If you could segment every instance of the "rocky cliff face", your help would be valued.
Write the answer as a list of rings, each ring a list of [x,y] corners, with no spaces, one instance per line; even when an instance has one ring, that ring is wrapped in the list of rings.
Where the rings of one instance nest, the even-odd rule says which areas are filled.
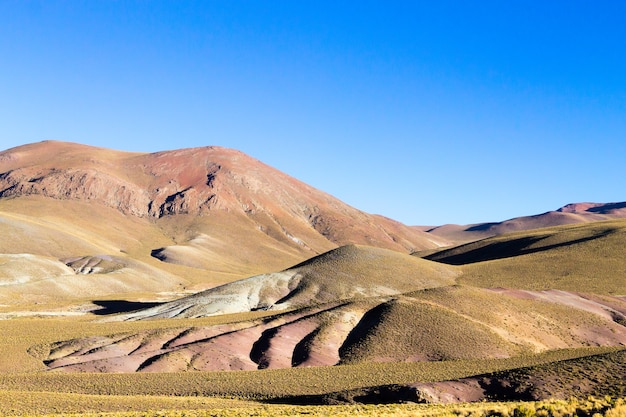
[[[147,215],[146,209],[151,205],[151,199],[148,193],[131,183],[111,175],[91,169],[74,169],[66,170],[48,169],[34,171],[28,168],[13,170],[0,174],[0,198],[7,198],[31,195],[37,195],[62,200],[73,199],[94,201],[114,208],[126,214],[141,216]]]
[[[195,165],[198,156],[193,157],[194,149],[183,152],[169,152],[144,156],[129,154],[125,159],[122,152],[114,162],[101,157],[101,150],[93,147],[91,158],[80,158],[81,152],[72,152],[72,148],[85,150],[82,146],[52,142],[45,142],[37,145],[29,145],[4,152],[0,161],[0,198],[5,198],[36,195],[62,200],[72,199],[92,201],[135,216],[159,218],[167,215],[180,214],[202,214],[210,210],[217,202],[213,183],[222,166],[209,161],[199,166]],[[201,157],[209,159],[212,148],[204,148]]]

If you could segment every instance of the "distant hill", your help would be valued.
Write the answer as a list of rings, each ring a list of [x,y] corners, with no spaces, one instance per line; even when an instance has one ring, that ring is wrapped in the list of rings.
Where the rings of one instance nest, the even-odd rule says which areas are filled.
[[[460,265],[463,271],[460,282],[470,285],[488,288],[505,287],[540,291],[554,289],[599,294],[626,295],[626,259],[623,254],[626,243],[626,219],[570,225],[512,233],[493,237],[443,250],[427,256],[426,259],[452,265]]]
[[[483,223],[468,225],[460,225],[450,224],[433,227],[420,227],[419,229],[448,240],[460,243],[472,241],[488,237],[514,232],[554,226],[591,222],[615,219],[626,218],[626,201],[616,203],[575,203],[564,206],[554,211],[550,211],[536,215],[519,217],[500,222]]]

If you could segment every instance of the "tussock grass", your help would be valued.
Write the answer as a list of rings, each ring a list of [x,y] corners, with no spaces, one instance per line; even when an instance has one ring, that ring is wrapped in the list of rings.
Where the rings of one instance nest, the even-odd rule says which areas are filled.
[[[444,305],[432,303],[410,297],[398,297],[369,311],[345,343],[341,352],[343,362],[347,363],[375,361],[407,361],[411,360],[436,361],[505,357],[521,353],[521,349],[507,342],[486,326],[462,316]]]
[[[199,372],[112,374],[85,373],[71,374],[47,372],[0,374],[0,389],[7,390],[42,392],[59,392],[96,395],[117,395],[232,396],[245,399],[266,399],[300,395],[322,394],[363,387],[420,382],[431,382],[456,379],[508,369],[513,369],[612,351],[617,348],[593,348],[569,349],[506,359],[467,360],[434,362],[382,363],[368,363],[330,367],[295,368],[257,371]]]
[[[88,410],[82,412],[62,411],[63,416],[102,417],[239,417],[307,416],[318,417],[324,416],[355,417],[383,416],[396,417],[478,417],[496,416],[503,417],[569,417],[573,416],[584,417],[618,417],[626,414],[626,404],[624,399],[607,397],[601,398],[590,397],[585,399],[555,400],[536,402],[495,402],[464,404],[438,405],[408,404],[376,405],[297,406],[283,405],[259,405],[219,407],[219,400],[204,409],[162,409],[158,411],[119,411],[107,407],[105,401],[98,413]],[[24,412],[16,412],[10,409],[6,410],[0,409],[1,415],[58,416],[56,411],[39,411],[43,407],[35,407]]]
[[[229,409],[245,407],[258,407],[258,403],[242,400],[213,397],[205,397],[147,396],[109,395],[95,395],[49,392],[11,391],[0,390],[0,415],[47,414],[77,414],[111,412],[121,412],[149,410],[178,410],[188,412],[194,410],[221,409]]]
[[[495,376],[503,381],[512,391],[521,392],[525,391],[534,399],[581,397],[589,395],[599,396],[608,395],[615,397],[626,397],[626,350],[619,351],[538,365],[530,367],[498,372]]]

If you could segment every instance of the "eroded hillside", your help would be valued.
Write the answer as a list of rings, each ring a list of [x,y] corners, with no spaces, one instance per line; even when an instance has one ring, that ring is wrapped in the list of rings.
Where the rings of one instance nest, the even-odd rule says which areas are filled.
[[[46,358],[49,368],[67,371],[126,371],[239,370],[377,362],[441,361],[516,357],[554,350],[592,346],[618,346],[626,344],[626,299],[615,295],[564,291],[560,289],[531,290],[497,285],[489,288],[457,283],[471,273],[463,270],[471,264],[456,267],[420,259],[411,260],[409,256],[374,248],[347,247],[338,249],[280,273],[261,275],[158,306],[115,317],[122,320],[173,317],[201,317],[205,315],[248,312],[259,309],[287,311],[258,320],[234,322],[228,325],[174,329],[164,332],[151,332],[93,339],[70,340],[52,345]],[[614,223],[541,232],[558,236],[558,242],[582,241],[582,251],[595,240],[579,238],[582,232],[594,237],[599,227],[606,229],[625,229],[626,221]],[[509,253],[510,257],[523,259],[526,255],[523,249],[516,254]],[[560,278],[544,275],[544,280],[553,279],[555,288]],[[512,280],[519,269],[514,269],[505,279]],[[549,246],[556,244],[549,240],[543,243]]]

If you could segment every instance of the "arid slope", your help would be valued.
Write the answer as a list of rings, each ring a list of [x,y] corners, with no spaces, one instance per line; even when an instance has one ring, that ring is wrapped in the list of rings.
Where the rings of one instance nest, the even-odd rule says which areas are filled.
[[[364,213],[269,166],[236,150],[217,147],[185,149],[148,154],[127,153],[63,142],[48,141],[10,149],[0,153],[0,198],[17,198],[29,195],[36,195],[58,200],[79,200],[111,207],[125,214],[155,219],[170,218],[174,215],[206,216],[215,212],[228,213],[230,222],[247,223],[246,228],[259,230],[270,237],[288,244],[319,253],[334,245],[354,243],[405,251],[434,247],[443,240],[415,230],[389,219]],[[192,239],[194,232],[181,232],[180,241],[187,242]]]
[[[595,301],[573,294],[559,293],[552,297],[536,292],[511,293],[460,286],[452,286],[423,290],[403,295],[380,296],[350,301],[339,301],[303,308],[257,320],[248,320],[213,326],[183,327],[58,342],[48,346],[43,358],[52,370],[75,372],[150,372],[202,370],[245,370],[378,362],[434,361],[514,357],[556,349],[591,346],[618,346],[626,343],[626,327],[620,324],[626,316],[615,307],[625,311],[626,301],[616,298]],[[477,305],[490,305],[488,312]]]
[[[496,237],[442,251],[425,260],[381,249],[355,246],[342,247],[278,273],[260,275],[116,318],[121,320],[175,317],[199,317],[216,314],[249,312],[254,310],[287,311],[258,321],[238,321],[225,325],[60,342],[51,347],[47,360],[51,368],[69,371],[159,371],[251,369],[348,363],[503,358],[584,346],[618,346],[626,344],[626,301],[623,296],[625,261],[621,255],[626,242],[626,219],[580,225],[564,226]]]
[[[386,218],[365,213],[237,151],[218,147],[209,147],[152,153],[129,153],[63,142],[45,141],[0,152],[0,230],[5,238],[0,241],[0,256],[6,257],[6,273],[0,276],[0,305],[98,300],[104,298],[163,298],[158,293],[169,293],[169,298],[259,274],[283,269],[344,244],[363,244],[405,252],[444,245],[445,241]],[[106,259],[117,264],[116,268],[74,268],[69,264],[78,259]],[[35,259],[32,268],[23,259]]]

